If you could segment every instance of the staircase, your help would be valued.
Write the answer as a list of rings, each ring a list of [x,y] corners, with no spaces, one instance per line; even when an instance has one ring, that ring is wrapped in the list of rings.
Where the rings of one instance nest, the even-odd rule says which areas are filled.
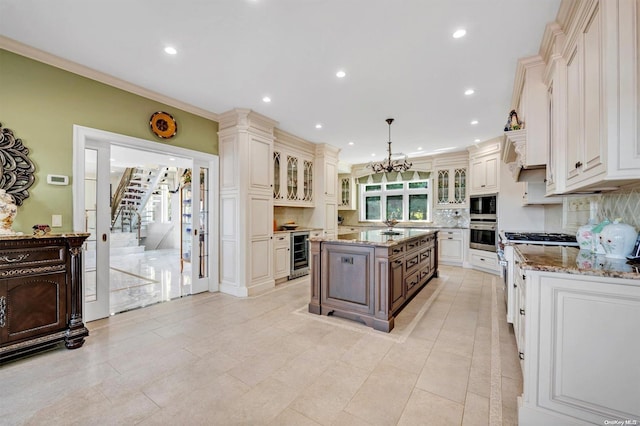
[[[126,233],[134,235],[137,246],[146,235],[147,224],[152,221],[153,208],[147,208],[160,201],[160,195],[156,191],[159,183],[163,180],[166,175],[167,168],[126,168],[112,199],[111,220],[112,242],[114,233]]]

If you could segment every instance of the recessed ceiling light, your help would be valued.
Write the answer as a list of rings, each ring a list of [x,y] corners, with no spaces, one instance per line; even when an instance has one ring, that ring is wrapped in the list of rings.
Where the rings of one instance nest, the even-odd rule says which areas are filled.
[[[271,102],[271,98],[268,96],[264,96],[262,99],[262,101],[266,103],[270,103]]]
[[[469,123],[472,125],[476,125],[478,124],[478,120],[474,120]]]
[[[114,158],[110,158],[110,161],[113,162],[116,160]]]
[[[322,124],[319,123],[315,125],[316,130],[317,129],[321,129],[323,127]]]
[[[347,143],[349,144],[348,145],[352,146],[355,144],[353,143],[355,142],[351,141]]]
[[[453,38],[460,38],[465,36],[466,34],[466,30],[462,29],[457,29],[453,34]]]
[[[466,90],[465,90],[464,94],[468,96],[474,94],[474,90],[472,89],[468,89]]]
[[[372,153],[371,156],[374,157],[377,155],[374,153]]]
[[[171,158],[170,156],[169,161],[175,161],[176,159],[172,157]]]
[[[340,78],[344,78],[346,76],[346,72],[342,70],[339,70],[336,74],[337,77]]]
[[[169,54],[170,55],[175,55],[177,54],[177,50],[174,47],[168,46],[164,48],[165,53]]]
[[[422,151],[424,149],[422,147],[418,147],[417,149],[418,151]]]
[[[473,140],[475,141],[473,142],[477,143],[481,141],[479,140],[481,139],[477,138]]]

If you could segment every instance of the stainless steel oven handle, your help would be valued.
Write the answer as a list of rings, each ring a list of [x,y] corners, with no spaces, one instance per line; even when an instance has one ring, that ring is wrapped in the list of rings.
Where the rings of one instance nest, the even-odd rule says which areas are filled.
[[[490,230],[495,231],[496,229],[496,224],[480,224],[472,223],[469,225],[470,229],[486,230]]]

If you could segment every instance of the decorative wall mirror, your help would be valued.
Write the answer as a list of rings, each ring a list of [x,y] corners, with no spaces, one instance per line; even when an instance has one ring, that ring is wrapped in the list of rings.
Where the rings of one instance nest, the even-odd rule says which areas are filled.
[[[13,196],[16,205],[22,205],[24,199],[29,197],[28,189],[33,185],[35,178],[34,174],[35,167],[32,161],[28,158],[29,150],[23,144],[21,139],[15,137],[13,131],[7,128],[3,128],[0,122],[0,189],[4,189],[7,193]]]

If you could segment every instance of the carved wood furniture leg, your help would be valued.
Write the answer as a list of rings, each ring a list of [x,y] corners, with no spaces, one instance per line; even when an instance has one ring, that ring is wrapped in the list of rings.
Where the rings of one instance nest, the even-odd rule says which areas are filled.
[[[75,238],[71,237],[68,239],[70,246],[69,250],[70,258],[71,304],[71,313],[65,338],[65,346],[69,349],[75,349],[81,347],[84,343],[84,339],[89,333],[83,322],[82,315],[82,291],[80,278],[82,263],[82,248],[83,238]]]

